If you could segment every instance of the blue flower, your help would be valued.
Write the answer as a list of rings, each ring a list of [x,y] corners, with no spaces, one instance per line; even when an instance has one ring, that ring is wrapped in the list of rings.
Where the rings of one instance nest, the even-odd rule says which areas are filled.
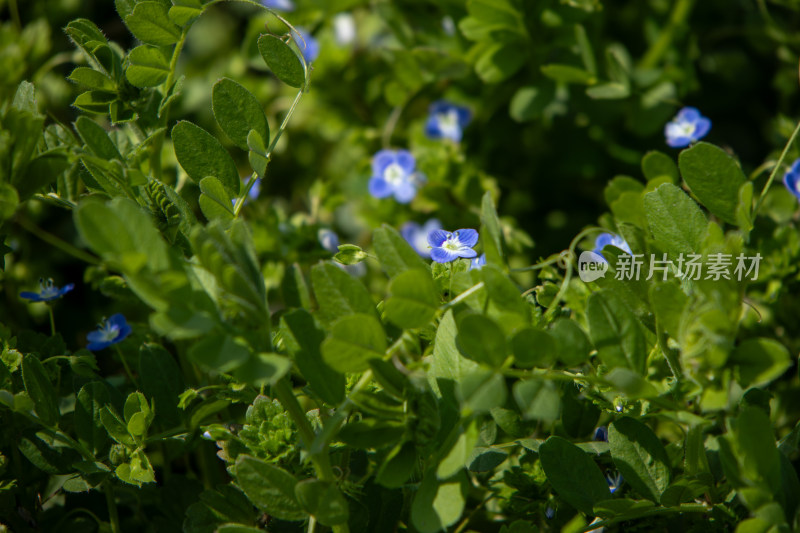
[[[470,265],[469,270],[479,270],[486,265],[486,255],[482,253],[479,257],[473,258]]]
[[[615,473],[607,472],[605,476],[607,482],[611,493],[615,493],[620,487],[624,481],[623,475],[617,471],[613,472]]]
[[[318,40],[309,34],[305,29],[298,27],[296,32],[292,30],[292,35],[303,56],[306,63],[311,63],[319,57],[320,48]]]
[[[408,222],[401,227],[400,232],[404,239],[414,248],[417,253],[423,257],[430,258],[430,248],[428,245],[428,236],[432,231],[442,229],[441,222],[436,218],[428,220],[423,226],[413,221]]]
[[[459,257],[468,258],[473,258],[477,256],[477,252],[471,248],[478,243],[478,232],[473,229],[460,229],[452,233],[444,230],[434,230],[428,236],[428,242],[431,247],[431,257],[435,262],[442,263],[451,262]]]
[[[318,232],[318,240],[320,244],[323,248],[329,252],[335,254],[339,252],[338,247],[340,242],[337,234],[329,229],[320,229]]]
[[[416,160],[408,150],[391,150],[383,149],[376,153],[372,161],[372,174],[368,186],[369,192],[373,197],[381,199],[393,195],[399,203],[409,203],[415,196],[418,188],[424,181],[424,177],[415,170]]]
[[[605,426],[601,426],[596,429],[594,436],[594,440],[597,441],[608,442],[608,431]]]
[[[683,107],[672,121],[665,126],[665,135],[667,144],[671,147],[678,148],[685,147],[703,138],[709,131],[711,127],[711,121],[707,118],[702,116],[696,108],[692,107]]]
[[[118,313],[112,316],[99,325],[98,329],[87,334],[88,343],[87,348],[92,351],[97,351],[122,341],[131,333],[132,329],[126,322],[126,320],[122,314]]]
[[[601,252],[606,245],[612,245],[632,255],[631,249],[627,242],[620,236],[608,232],[600,234],[596,239],[595,244],[594,253],[605,259]]]
[[[295,8],[294,2],[291,0],[261,0],[261,4],[265,7],[278,10],[290,12],[294,10]]]
[[[74,284],[70,283],[60,288],[55,286],[52,279],[45,280],[40,278],[40,291],[38,292],[23,291],[19,293],[20,298],[28,299],[34,302],[48,302],[60,298],[65,294],[74,289]]]
[[[784,174],[784,184],[791,193],[800,200],[800,159],[796,159],[788,171]]]
[[[461,142],[463,130],[471,120],[471,111],[465,107],[455,105],[445,101],[437,101],[431,105],[425,128],[425,131],[429,138],[437,139],[442,138],[451,140],[455,142]]]

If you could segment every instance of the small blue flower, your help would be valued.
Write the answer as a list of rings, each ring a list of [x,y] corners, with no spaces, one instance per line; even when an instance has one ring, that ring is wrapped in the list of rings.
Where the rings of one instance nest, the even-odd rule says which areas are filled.
[[[623,475],[617,471],[612,472],[607,472],[605,476],[607,482],[611,493],[615,493],[620,487],[624,481]]]
[[[608,232],[600,234],[596,239],[595,244],[594,253],[604,258],[602,251],[605,246],[610,245],[614,246],[632,255],[631,249],[627,242],[620,236]]]
[[[430,258],[430,249],[427,238],[432,231],[442,229],[441,222],[435,218],[429,220],[422,225],[415,222],[408,222],[401,227],[400,232],[404,239],[414,248],[417,253],[423,257]]]
[[[468,258],[473,258],[477,256],[477,252],[471,248],[478,243],[478,232],[473,229],[460,229],[452,233],[444,230],[434,230],[428,236],[428,242],[431,247],[431,258],[436,262],[441,263],[445,263],[453,261],[459,257]]]
[[[248,196],[250,200],[256,200],[260,194],[261,186],[261,178],[257,178],[255,182],[249,191]]]
[[[337,234],[329,229],[320,229],[318,232],[318,240],[320,244],[323,248],[329,252],[335,254],[339,252],[338,247],[340,242]]]
[[[266,7],[272,9],[290,12],[294,10],[295,8],[294,2],[291,0],[261,0],[261,4]]]
[[[292,35],[303,56],[304,60],[310,64],[319,57],[320,47],[318,40],[311,36],[304,28],[298,27],[296,32],[292,30]]]
[[[707,118],[702,116],[696,108],[692,107],[683,107],[672,121],[665,126],[665,135],[667,144],[671,147],[678,148],[683,148],[697,141],[706,136],[711,127],[711,121]]]
[[[417,189],[424,181],[424,177],[415,170],[416,160],[408,150],[393,150],[383,149],[376,153],[372,161],[372,174],[368,186],[369,192],[373,197],[381,199],[393,195],[399,203],[409,203],[416,195]]]
[[[462,138],[463,130],[471,120],[471,113],[469,109],[465,107],[456,105],[445,101],[437,101],[431,105],[425,128],[425,131],[429,138],[437,139],[442,138],[451,140],[455,142],[460,142]]]
[[[486,255],[482,253],[479,257],[473,258],[470,265],[469,270],[479,270],[483,268],[486,264]]]
[[[608,442],[608,431],[606,426],[601,426],[596,429],[594,436],[594,441]]]
[[[19,293],[20,298],[28,299],[34,302],[48,302],[60,298],[65,294],[74,289],[74,284],[70,283],[60,288],[55,286],[52,279],[45,280],[40,278],[40,291],[38,292],[23,291]]]
[[[555,512],[552,507],[548,506],[545,510],[545,516],[548,520],[553,518],[555,516]]]
[[[88,343],[87,348],[92,351],[97,351],[122,341],[131,333],[132,329],[126,322],[126,320],[122,314],[116,313],[99,325],[98,329],[87,334]]]
[[[796,159],[784,176],[784,183],[789,192],[791,193],[800,200],[800,159]]]

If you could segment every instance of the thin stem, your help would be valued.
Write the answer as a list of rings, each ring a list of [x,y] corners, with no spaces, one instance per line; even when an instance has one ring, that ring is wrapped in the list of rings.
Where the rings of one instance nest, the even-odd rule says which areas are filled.
[[[382,136],[382,144],[384,148],[390,148],[391,144],[391,138],[407,101],[402,104],[394,107],[386,122]]]
[[[51,336],[55,338],[56,332],[53,309],[52,310],[52,305],[48,304],[47,307],[50,321],[51,331]]]
[[[314,516],[312,514],[309,518],[308,528],[307,529],[307,533],[314,533],[315,531],[316,524],[316,520]]]
[[[98,265],[102,262],[97,258],[52,234],[45,231],[37,226],[22,215],[16,216],[16,221],[21,227],[40,239],[45,242],[54,246],[64,252],[76,258],[93,265]]]
[[[110,480],[106,480],[103,484],[109,516],[112,533],[119,533],[121,532],[118,512],[115,500],[113,485]]]
[[[192,23],[190,22],[182,31],[179,39],[175,46],[170,62],[168,75],[163,86],[163,94],[165,98],[174,83],[178,60],[185,42]],[[161,154],[166,131],[164,130],[157,134],[151,147],[150,162],[151,171],[156,179],[160,180],[162,175],[161,168]],[[166,128],[168,123],[170,103],[167,103],[160,111],[161,114],[160,127]]]
[[[444,304],[441,308],[443,311],[460,303],[470,296],[484,287],[484,282],[481,281],[475,285],[466,290],[460,294],[455,298]]]
[[[18,8],[17,0],[9,0],[9,9],[14,25],[18,31],[22,31],[22,26]]]
[[[672,41],[676,31],[686,20],[694,4],[694,0],[678,0],[674,7],[669,20],[656,41],[649,49],[639,64],[639,68],[644,69],[649,69],[655,67],[658,62],[666,52]]]
[[[121,360],[125,370],[128,376],[131,380],[137,390],[141,390],[125,357],[118,345],[114,345],[115,350]]]
[[[754,220],[766,194],[780,169],[784,161],[800,130],[800,121],[798,123],[785,146],[768,179],[754,208],[752,217]]]
[[[282,122],[278,130],[275,134],[264,156],[269,161],[274,150],[288,123],[304,93],[302,88],[297,94],[294,100]],[[234,216],[238,216],[239,213],[249,192],[256,180],[257,174],[254,172],[243,194],[238,198],[235,206],[234,207]]]
[[[648,516],[653,516],[661,514],[676,514],[688,512],[695,513],[708,513],[712,508],[704,504],[683,504],[677,507],[663,507],[650,509],[642,512],[638,515],[641,518]],[[627,519],[624,517],[613,518],[590,524],[583,528],[580,532],[585,533],[609,526]]]

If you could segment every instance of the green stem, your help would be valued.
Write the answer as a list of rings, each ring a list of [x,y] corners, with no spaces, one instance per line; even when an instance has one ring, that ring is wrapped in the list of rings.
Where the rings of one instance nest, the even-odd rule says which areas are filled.
[[[765,196],[776,176],[780,170],[787,155],[797,136],[800,131],[800,121],[798,123],[786,144],[768,179],[754,208],[752,216],[754,220],[756,216]]]
[[[649,69],[655,67],[656,65],[668,49],[674,37],[676,31],[686,20],[694,4],[694,0],[678,0],[673,9],[669,20],[656,41],[650,48],[642,59],[639,64],[639,69]]]
[[[267,149],[265,157],[269,161],[274,150],[296,108],[304,93],[304,89],[301,89],[297,94],[285,117]],[[234,210],[234,216],[238,216],[246,198],[255,182],[258,174],[254,172],[251,177],[243,192],[237,200]]]
[[[680,382],[682,378],[682,373],[679,360],[675,351],[667,346],[667,336],[658,320],[656,320],[656,333],[658,345],[671,371],[677,382]]]
[[[56,332],[53,309],[52,310],[52,305],[48,304],[47,307],[50,321],[51,331],[51,336],[55,338]]]
[[[273,388],[273,392],[297,427],[304,445],[309,452],[309,456],[319,479],[323,481],[336,482],[336,477],[331,466],[327,445],[316,453],[311,449],[315,439],[315,433],[306,415],[298,401],[287,378],[282,378]],[[350,533],[347,524],[333,526],[334,533]]]
[[[9,9],[13,23],[17,30],[20,31],[22,30],[22,26],[17,3],[17,0],[9,0]]]
[[[707,513],[711,511],[711,507],[704,504],[684,504],[677,507],[663,507],[651,509],[646,511],[642,511],[639,515],[640,518],[664,514],[697,513]],[[607,527],[616,523],[628,519],[624,517],[617,517],[590,524],[581,530],[582,533],[587,533],[596,530],[600,528]]]
[[[444,304],[440,309],[444,311],[460,303],[484,287],[484,282],[481,281],[475,285],[466,290],[460,294],[455,298]]]
[[[182,31],[179,39],[175,46],[170,62],[168,76],[163,86],[163,94],[165,98],[172,87],[174,81],[177,68],[177,63],[192,23],[190,22]],[[150,161],[151,172],[156,179],[160,180],[162,176],[161,161],[161,154],[166,130],[162,130],[153,141],[151,148]],[[159,127],[166,128],[168,124],[170,103],[169,103],[160,110],[161,115]]]
[[[20,214],[15,220],[21,227],[40,239],[45,242],[78,259],[93,265],[98,265],[102,262],[92,255],[57,237],[43,230]]]
[[[125,357],[118,345],[114,345],[115,350],[121,360],[125,370],[128,376],[134,385],[137,390],[141,390]]]
[[[121,532],[118,512],[115,500],[115,496],[112,483],[110,480],[106,480],[103,484],[109,516],[112,533],[119,533]]]

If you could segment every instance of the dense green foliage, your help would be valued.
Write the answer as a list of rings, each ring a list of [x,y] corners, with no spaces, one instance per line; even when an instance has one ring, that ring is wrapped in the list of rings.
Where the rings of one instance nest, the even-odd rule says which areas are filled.
[[[300,0],[290,13],[277,2],[201,0],[4,1],[0,39],[0,409],[0,531],[371,532],[499,532],[618,530],[778,532],[800,528],[800,382],[795,364],[800,347],[800,192],[780,180],[800,151],[795,143],[799,3],[787,0],[648,0],[634,3],[593,0]],[[678,150],[665,145],[665,125],[685,106],[695,107],[713,122],[709,135]],[[420,245],[404,231],[434,218],[456,233]],[[459,103],[472,115],[468,125],[430,107],[442,99]],[[691,277],[689,259],[711,273],[724,257],[733,258],[726,275]],[[606,275],[588,281],[581,252],[597,248],[593,265]],[[642,256],[641,276],[632,276],[628,251]],[[443,263],[429,256],[458,249],[461,257]],[[758,271],[740,272],[741,259],[758,258]],[[431,120],[445,120],[440,138],[430,134]],[[595,246],[602,233],[614,233],[613,246]]]

